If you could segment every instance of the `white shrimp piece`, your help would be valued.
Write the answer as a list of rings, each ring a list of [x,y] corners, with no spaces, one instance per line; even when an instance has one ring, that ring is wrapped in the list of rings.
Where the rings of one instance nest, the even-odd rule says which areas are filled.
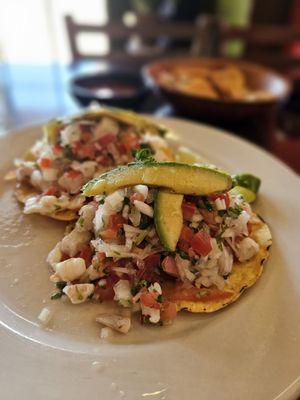
[[[89,278],[92,281],[96,279],[98,279],[106,275],[104,274],[103,270],[103,267],[96,268],[91,264],[87,269],[86,271]]]
[[[74,177],[70,176],[69,172],[65,172],[59,179],[58,182],[61,187],[71,194],[75,194],[79,192],[85,180],[82,174],[78,174],[78,175]]]
[[[111,133],[117,135],[119,132],[119,126],[118,122],[108,117],[103,117],[99,123],[94,127],[93,132],[95,140],[99,139],[102,136],[106,134]]]
[[[32,185],[33,186],[38,189],[43,190],[44,186],[43,177],[41,171],[37,170],[35,170],[31,173],[30,178],[30,182]],[[18,170],[17,172],[17,179],[18,177]]]
[[[246,261],[253,257],[259,250],[259,245],[251,238],[247,237],[238,243],[236,243],[236,248],[235,252],[237,257],[240,262]]]
[[[134,205],[137,209],[137,210],[146,215],[152,218],[154,214],[153,208],[147,204],[143,202],[138,200],[134,200]]]
[[[55,277],[55,281],[58,277],[60,281],[69,282],[67,281],[72,281],[81,277],[86,270],[86,267],[84,259],[80,258],[71,258],[64,261],[57,263],[54,267],[55,272],[56,270]]]
[[[52,182],[56,180],[57,178],[58,173],[58,169],[54,168],[43,168],[42,171],[42,173],[44,181],[48,182]]]
[[[91,236],[90,232],[76,229],[76,226],[75,229],[72,231],[62,239],[61,246],[61,251],[67,254],[71,257],[73,257],[81,250],[84,245],[88,243],[91,237]]]
[[[60,262],[62,255],[61,248],[61,242],[58,242],[55,246],[49,253],[47,257],[47,261],[52,268],[54,268],[55,265]]]
[[[34,162],[29,161],[25,161],[18,159],[16,159],[14,163],[16,167],[17,168],[16,173],[17,180],[21,181],[22,180],[25,178],[30,177],[32,173],[34,170],[35,166]]]
[[[113,289],[115,293],[114,300],[118,301],[121,300],[130,301],[132,298],[131,290],[129,281],[121,279],[114,285]]]
[[[97,162],[93,161],[87,161],[81,162],[81,163],[77,161],[73,161],[71,165],[72,169],[77,170],[75,171],[80,171],[86,179],[92,178],[94,176],[97,166]]]
[[[76,123],[74,123],[67,126],[61,132],[61,137],[62,145],[69,145],[79,140],[80,140],[81,133],[79,127]]]
[[[47,326],[53,317],[54,313],[53,311],[46,307],[44,307],[41,311],[39,315],[38,314],[38,319],[43,326]]]
[[[84,283],[83,284],[79,284],[64,286],[63,291],[68,297],[73,304],[79,304],[85,302],[88,298],[88,297],[92,295],[94,291],[94,284]]]
[[[134,192],[138,193],[142,195],[144,199],[143,200],[144,202],[147,198],[148,196],[148,187],[145,185],[139,184],[141,185],[137,185],[133,187]]]
[[[160,310],[158,309],[151,308],[146,306],[142,304],[141,305],[141,310],[143,315],[151,317],[149,319],[151,323],[158,323],[160,319]]]
[[[130,330],[131,324],[131,319],[128,317],[118,316],[120,315],[107,314],[103,313],[105,314],[101,314],[96,317],[96,322],[98,322],[112,329],[125,334]]]
[[[91,231],[93,227],[93,220],[95,216],[95,207],[91,204],[86,204],[80,209],[79,214],[80,218],[78,220],[76,224],[76,225],[80,231],[80,229]]]
[[[224,245],[223,244],[223,248],[221,256],[218,258],[218,262],[219,270],[220,274],[224,276],[225,275],[229,274],[231,272],[233,264],[233,255],[231,251]]]

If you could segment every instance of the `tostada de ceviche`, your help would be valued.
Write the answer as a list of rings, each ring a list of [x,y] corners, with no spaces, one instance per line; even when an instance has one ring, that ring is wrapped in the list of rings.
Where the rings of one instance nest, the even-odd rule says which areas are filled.
[[[82,185],[94,177],[108,170],[127,163],[133,160],[133,153],[140,148],[149,148],[157,161],[173,160],[174,154],[164,137],[167,129],[144,118],[132,112],[113,109],[94,108],[72,118],[58,119],[52,120],[43,126],[44,137],[33,145],[23,158],[15,160],[15,170],[7,174],[6,180],[16,179],[17,183],[15,193],[18,200],[24,204],[24,213],[29,214],[36,213],[62,220],[69,220],[76,219],[78,210],[83,206],[84,198],[80,192]]]
[[[156,162],[148,153],[144,159],[105,173],[85,185],[82,192],[89,199],[79,212],[79,219],[49,254],[47,260],[53,270],[50,280],[57,286],[51,298],[56,299],[65,296],[75,305],[86,301],[99,302],[114,301],[118,306],[115,313],[101,313],[96,321],[119,332],[127,333],[131,325],[130,312],[123,314],[123,308],[140,313],[142,323],[162,325],[172,322],[181,309],[196,313],[216,311],[236,300],[244,290],[254,284],[262,273],[263,266],[268,257],[272,239],[268,226],[252,210],[251,206],[245,199],[247,191],[258,190],[259,180],[251,175],[246,175],[232,178],[228,173],[210,167],[172,162]]]

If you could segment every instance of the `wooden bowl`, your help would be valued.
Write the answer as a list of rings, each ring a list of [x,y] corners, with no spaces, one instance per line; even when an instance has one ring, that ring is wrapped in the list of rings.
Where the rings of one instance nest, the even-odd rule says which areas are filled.
[[[180,114],[212,120],[216,118],[232,121],[265,113],[287,99],[291,90],[291,86],[288,80],[273,70],[248,62],[222,58],[211,59],[207,58],[170,58],[155,61],[145,66],[143,70],[143,76],[147,84],[155,90],[159,91],[173,106]],[[250,100],[213,99],[196,94],[188,94],[178,89],[169,87],[159,81],[159,75],[164,71],[170,70],[173,66],[189,66],[215,68],[231,65],[238,67],[245,76],[247,86],[251,90],[257,90],[266,92],[271,95],[265,99],[258,98]]]

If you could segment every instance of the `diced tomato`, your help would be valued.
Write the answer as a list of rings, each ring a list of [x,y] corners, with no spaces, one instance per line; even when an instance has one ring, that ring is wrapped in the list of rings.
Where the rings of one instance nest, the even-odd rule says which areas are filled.
[[[157,253],[153,254],[152,254],[144,259],[144,264],[146,269],[153,269],[159,266],[160,264],[160,255]]]
[[[58,191],[56,187],[55,186],[51,186],[43,192],[44,194],[45,195],[54,196],[56,195]]]
[[[69,178],[73,179],[81,175],[83,174],[79,171],[75,170],[71,170],[67,172],[68,179]]]
[[[188,252],[190,245],[189,243],[185,241],[179,240],[177,244],[177,248],[182,251],[186,253],[188,253]]]
[[[102,147],[106,147],[109,144],[115,141],[116,139],[116,135],[111,133],[109,133],[100,137],[97,141]]]
[[[178,270],[174,257],[170,256],[166,256],[162,262],[162,269],[167,273],[170,275],[177,277],[178,275]]]
[[[171,321],[176,318],[177,312],[176,304],[166,300],[162,303],[161,320],[164,321]]]
[[[102,230],[99,234],[103,240],[109,240],[116,239],[118,235],[118,230],[109,228],[108,229]]]
[[[146,293],[142,293],[140,297],[140,302],[144,305],[148,307],[156,309],[160,309],[161,307],[160,303],[157,302],[156,297],[154,293],[144,292]]]
[[[121,142],[126,150],[127,154],[128,153],[132,150],[137,149],[139,146],[139,136],[132,132],[127,132],[125,133],[124,133],[121,139]]]
[[[113,229],[118,230],[122,227],[125,222],[125,219],[121,216],[123,215],[118,214],[114,214],[109,216],[108,227],[109,228]]]
[[[82,132],[81,137],[84,142],[88,142],[92,140],[93,136],[93,135],[89,130],[85,130],[87,131]]]
[[[193,258],[196,254],[192,247],[191,246],[188,250],[188,252],[187,252],[189,257],[192,258]]]
[[[218,214],[214,211],[210,211],[202,209],[201,208],[200,212],[203,217],[204,221],[209,225],[216,225],[215,218],[217,215]]]
[[[117,277],[111,276],[107,278],[106,279],[106,285],[105,287],[101,287],[97,284],[96,286],[95,284],[95,288],[94,292],[99,295],[100,300],[106,301],[107,300],[113,300],[113,299],[115,295],[113,288],[113,286],[117,283],[118,279]]]
[[[190,221],[192,218],[196,210],[196,205],[194,203],[188,202],[183,202],[182,204],[183,218],[186,220]]]
[[[93,144],[84,144],[80,142],[76,142],[74,145],[73,151],[75,154],[76,155],[82,158],[86,158],[93,159],[95,158],[95,148]]]
[[[44,157],[39,160],[39,164],[41,168],[50,168],[51,166],[51,159]]]
[[[133,202],[134,200],[143,201],[144,201],[144,196],[140,193],[133,193],[130,197],[130,201]]]
[[[57,144],[53,145],[53,151],[56,155],[60,155],[62,151],[62,148],[60,144]]]
[[[202,229],[203,230],[198,231],[193,237],[192,242],[191,240],[191,245],[193,249],[198,255],[203,256],[207,256],[210,252],[212,249],[211,240],[210,236],[207,232]]]
[[[106,257],[106,254],[103,252],[98,252],[97,255],[98,260],[100,261],[104,261]]]
[[[85,261],[86,267],[88,267],[91,263],[92,258],[93,254],[93,251],[89,245],[87,245],[83,247],[79,254],[79,257],[84,259]]]
[[[66,253],[62,252],[61,256],[61,260],[59,261],[64,261],[70,258],[70,256]]]
[[[194,235],[194,233],[192,229],[185,225],[183,225],[180,236],[180,240],[184,241],[188,243],[191,243],[191,241]]]
[[[226,208],[228,208],[230,204],[230,200],[228,192],[227,191],[224,195],[224,193],[218,194],[214,194],[209,196],[209,201],[214,201],[218,199],[226,200],[225,201]]]
[[[121,143],[117,143],[117,147],[120,154],[123,155],[127,154],[127,151],[125,146]]]

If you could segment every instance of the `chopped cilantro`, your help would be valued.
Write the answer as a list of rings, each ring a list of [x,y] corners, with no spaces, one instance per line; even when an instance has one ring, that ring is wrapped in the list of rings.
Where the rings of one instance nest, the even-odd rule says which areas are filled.
[[[58,281],[60,282],[56,282],[56,284],[55,284],[58,289],[61,290],[66,286],[66,283],[62,281]]]
[[[80,217],[77,222],[82,228],[84,223],[84,218],[82,217]]]
[[[162,303],[164,300],[163,296],[161,295],[160,294],[157,298],[157,301],[160,303]]]
[[[57,292],[51,295],[51,300],[55,300],[61,298],[63,294],[63,292],[61,291],[59,292]]]
[[[151,223],[152,219],[146,215],[145,214],[141,214],[140,225],[139,223],[139,228],[144,230],[144,229],[148,228]]]
[[[131,307],[131,302],[128,300],[120,299],[118,302],[118,304],[126,308]]]
[[[100,199],[99,202],[100,205],[104,204],[105,200],[104,196],[103,198]]]
[[[227,212],[228,216],[235,219],[239,217],[239,216],[242,212],[243,210],[239,205],[235,205],[235,207],[229,207],[227,210]]]
[[[140,290],[141,289],[144,287],[146,287],[150,285],[150,283],[149,282],[145,280],[143,280],[139,281],[133,288],[132,286],[131,292],[133,296],[137,294]]]
[[[195,258],[192,258],[191,262],[192,266],[196,265],[198,261],[198,259],[194,257]]]
[[[125,204],[123,205],[127,205],[130,204],[130,199],[128,197],[124,197],[123,203]]]
[[[182,259],[189,259],[189,257],[187,253],[181,250],[178,250],[177,252],[180,256]]]
[[[68,145],[66,145],[63,149],[63,156],[68,159],[72,159],[70,160],[74,159],[74,157],[71,147]]]
[[[153,157],[152,158],[152,153],[150,149],[148,148],[142,148],[139,150],[135,151],[134,156],[136,161],[139,162],[153,162],[155,161]]]
[[[213,212],[213,207],[211,203],[209,202],[207,197],[205,196],[203,196],[202,199],[204,206],[207,210],[211,212],[212,210]]]

